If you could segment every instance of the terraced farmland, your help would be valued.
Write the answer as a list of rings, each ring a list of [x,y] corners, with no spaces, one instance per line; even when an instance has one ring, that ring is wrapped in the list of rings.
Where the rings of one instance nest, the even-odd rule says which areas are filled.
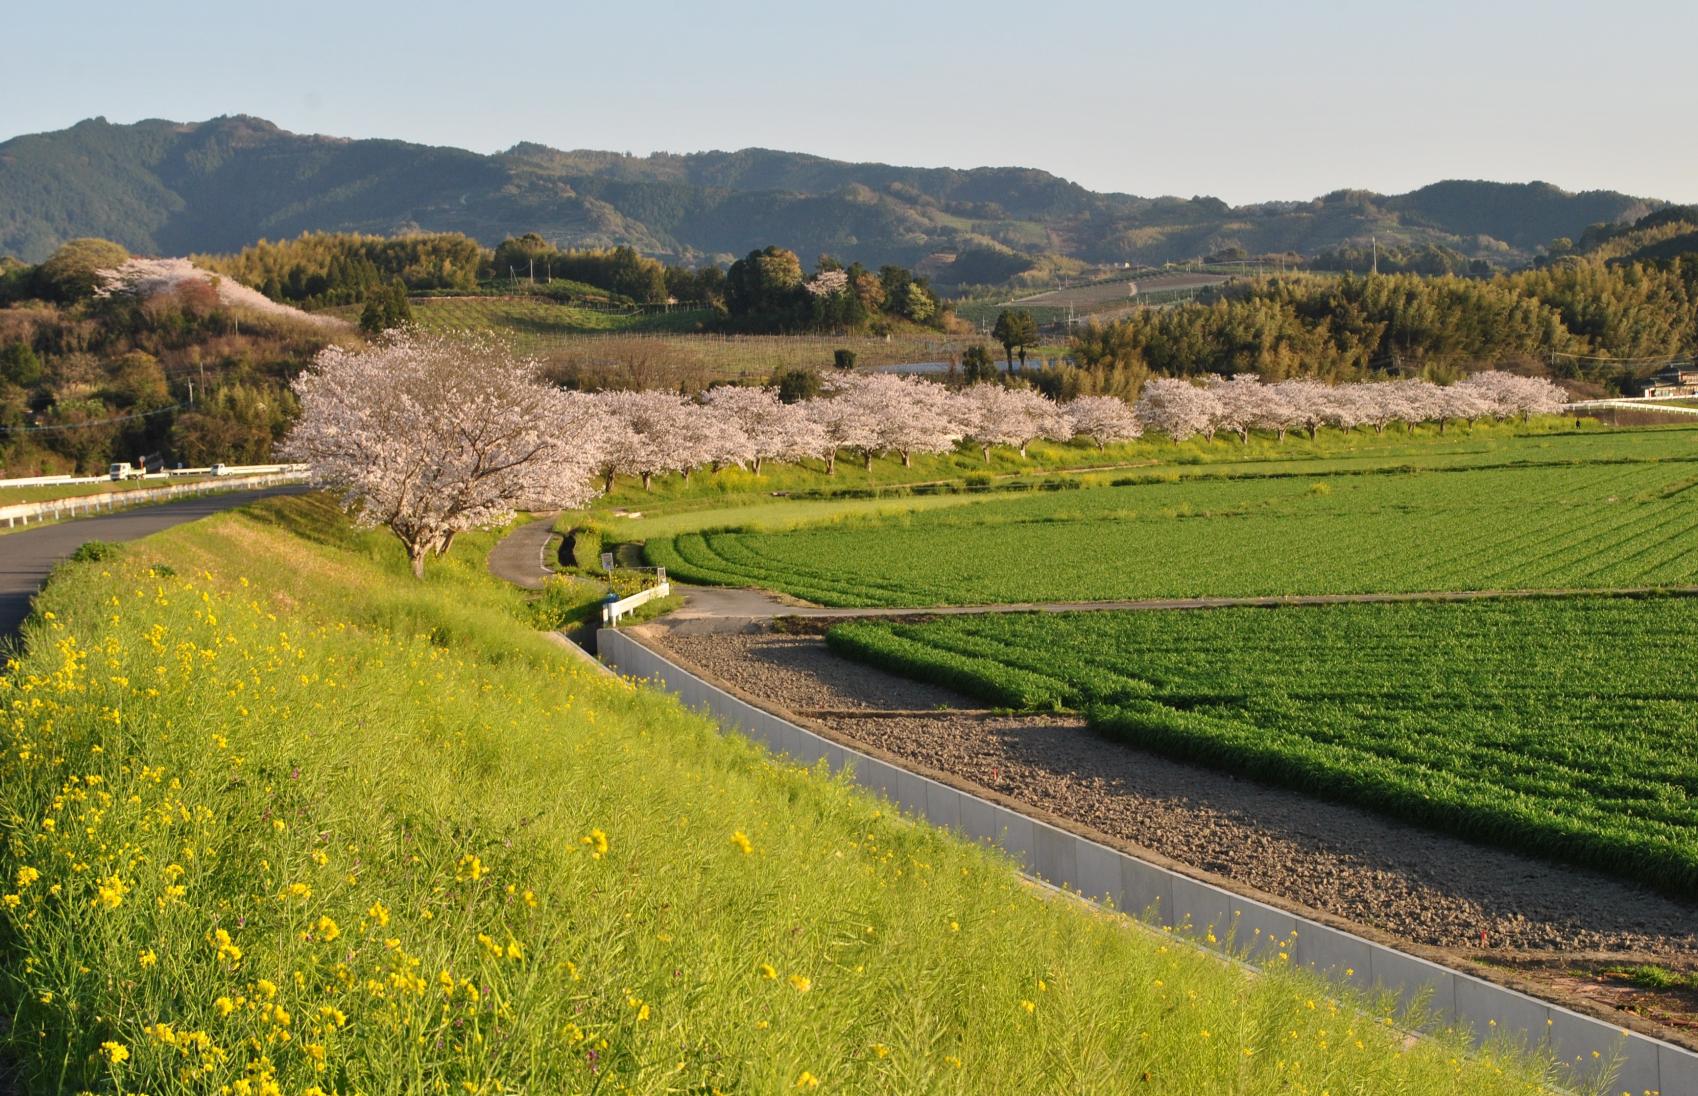
[[[853,606],[1016,603],[1141,598],[1698,585],[1698,460],[1690,431],[1643,434],[1636,450],[1595,436],[1548,439],[1537,463],[1439,469],[1373,468],[1302,475],[1302,465],[1270,466],[1271,473],[1109,486],[983,502],[892,518],[774,531],[693,532],[649,541],[649,557],[686,581],[766,587],[825,604]]]
[[[1440,603],[1390,603],[1168,612],[977,615],[921,623],[853,622],[830,632],[831,645],[854,657],[1013,707],[1061,706],[1082,709],[1096,728],[1138,746],[1236,771],[1495,844],[1595,867],[1688,896],[1698,894],[1698,690],[1688,669],[1698,660],[1698,597],[1583,597]]]

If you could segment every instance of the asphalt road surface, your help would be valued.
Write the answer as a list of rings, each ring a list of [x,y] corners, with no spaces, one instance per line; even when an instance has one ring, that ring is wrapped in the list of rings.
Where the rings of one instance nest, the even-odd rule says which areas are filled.
[[[30,610],[30,601],[54,566],[89,540],[120,542],[140,538],[184,522],[191,521],[275,495],[303,493],[311,488],[306,485],[286,486],[195,497],[176,502],[140,507],[91,518],[77,519],[0,536],[0,642],[15,635]]]

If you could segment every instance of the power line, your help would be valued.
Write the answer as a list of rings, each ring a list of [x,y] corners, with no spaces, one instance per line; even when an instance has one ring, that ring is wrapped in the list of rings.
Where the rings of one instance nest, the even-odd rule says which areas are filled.
[[[26,426],[0,426],[0,432],[9,433],[30,433],[66,431],[89,428],[161,415],[183,408],[185,405],[178,403],[150,411],[79,423]]]

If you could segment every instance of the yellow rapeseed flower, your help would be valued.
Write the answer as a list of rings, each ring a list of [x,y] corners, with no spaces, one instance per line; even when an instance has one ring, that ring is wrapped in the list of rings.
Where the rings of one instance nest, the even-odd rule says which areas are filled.
[[[17,885],[20,889],[25,889],[40,878],[40,872],[33,867],[26,865],[18,869],[16,876]]]
[[[779,974],[772,965],[767,963],[760,963],[759,970],[763,977],[769,980],[775,980]]]
[[[129,1060],[130,1052],[124,1044],[114,1041],[106,1041],[101,1044],[100,1049],[101,1053],[111,1065],[117,1065]]]
[[[794,974],[788,977],[789,982],[798,993],[806,993],[810,991],[812,986],[811,979],[799,974]]]
[[[734,832],[730,838],[730,842],[740,850],[745,855],[751,854],[753,850],[753,846],[751,841],[743,831],[739,830]]]
[[[138,961],[140,966],[145,969],[153,967],[157,965],[157,956],[154,950],[150,948],[144,950],[139,954]]]
[[[810,1089],[818,1087],[820,1082],[811,1072],[805,1071],[800,1074],[795,1085],[796,1088],[805,1088]]]
[[[609,851],[609,840],[607,835],[601,828],[593,828],[590,833],[580,839],[580,843],[589,848],[593,859],[600,859]]]
[[[316,927],[320,938],[327,943],[336,940],[340,934],[339,928],[334,920],[327,916],[322,916],[317,919]]]

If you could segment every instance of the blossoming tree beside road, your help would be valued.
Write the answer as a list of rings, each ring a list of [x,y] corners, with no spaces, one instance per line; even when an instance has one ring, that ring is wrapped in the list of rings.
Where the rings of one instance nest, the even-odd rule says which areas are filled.
[[[341,494],[362,523],[387,526],[405,546],[414,576],[422,577],[427,554],[447,552],[457,532],[506,521],[517,508],[579,507],[593,498],[601,417],[595,403],[550,386],[537,377],[534,362],[519,359],[499,343],[412,333],[394,335],[366,351],[326,348],[294,385],[303,413],[284,446],[291,459],[310,462],[321,479]]]

